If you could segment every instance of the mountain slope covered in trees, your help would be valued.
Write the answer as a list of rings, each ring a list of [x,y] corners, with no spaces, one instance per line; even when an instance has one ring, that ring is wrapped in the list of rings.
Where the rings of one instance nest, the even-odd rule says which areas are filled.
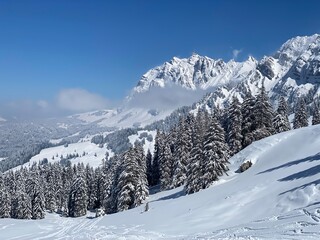
[[[230,239],[318,239],[320,230],[319,160],[320,126],[314,126],[281,133],[256,142],[233,156],[230,160],[228,176],[224,176],[215,184],[205,190],[189,195],[185,195],[182,187],[150,195],[148,199],[150,209],[145,213],[145,204],[131,210],[94,219],[85,217],[75,218],[65,218],[47,213],[46,219],[25,222],[8,219],[0,220],[0,234],[7,239],[15,237],[21,239],[32,239],[39,237],[54,239],[61,237],[79,238],[84,236],[88,237],[118,239],[122,237],[128,239]],[[254,165],[243,173],[237,171],[243,162],[250,160]]]

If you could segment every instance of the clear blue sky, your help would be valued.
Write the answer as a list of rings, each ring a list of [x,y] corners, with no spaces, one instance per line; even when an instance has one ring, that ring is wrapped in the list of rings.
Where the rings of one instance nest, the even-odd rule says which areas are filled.
[[[264,54],[272,54],[286,40],[297,35],[309,35],[320,32],[320,1],[314,0],[304,1],[269,1],[187,0],[163,0],[159,1],[121,0],[88,1],[78,0],[0,0],[0,101],[10,101],[22,99],[37,100],[52,100],[61,89],[80,88],[112,100],[123,98],[147,70],[168,60],[174,56],[187,57],[194,52],[214,58],[231,59],[233,49],[243,49],[238,58],[242,60],[250,54],[260,59]]]

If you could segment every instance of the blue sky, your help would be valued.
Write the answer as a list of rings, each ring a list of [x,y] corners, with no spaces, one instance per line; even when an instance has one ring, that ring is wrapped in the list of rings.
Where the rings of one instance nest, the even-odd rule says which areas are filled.
[[[251,55],[257,58],[273,53],[289,38],[299,35],[309,35],[320,32],[319,1],[267,1],[189,0],[163,0],[159,1],[123,0],[88,1],[78,0],[27,0],[0,0],[0,7],[0,102],[16,104],[28,102],[31,106],[35,101],[40,106],[56,100],[59,96],[73,89],[73,94],[83,91],[92,97],[101,97],[108,102],[122,99],[148,69],[169,60],[174,56],[187,57],[194,52],[214,58],[221,58],[225,60],[232,58],[234,50],[241,50],[237,58],[241,61]]]

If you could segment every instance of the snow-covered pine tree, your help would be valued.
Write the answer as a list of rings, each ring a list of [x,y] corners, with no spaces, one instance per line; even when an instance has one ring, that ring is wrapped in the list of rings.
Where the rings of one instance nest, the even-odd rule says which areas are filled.
[[[253,127],[254,131],[252,132],[254,140],[259,140],[268,136],[271,136],[274,132],[273,123],[272,125],[273,114],[273,110],[266,92],[265,89],[264,85],[261,86],[260,93],[257,95],[256,100],[253,109],[254,116]]]
[[[157,130],[157,133],[155,139],[154,152],[152,166],[152,180],[150,186],[154,186],[160,183],[160,164],[159,166],[161,156],[163,152],[164,146],[164,134]]]
[[[134,152],[133,147],[126,152],[124,153],[123,158],[121,169],[121,173],[120,174],[117,183],[117,212],[127,210],[133,207],[135,199],[134,198],[135,191],[139,181],[138,178],[138,172],[139,164],[133,153]]]
[[[39,182],[39,176],[37,172],[32,172],[26,181],[26,191],[31,201],[31,218],[34,219],[43,219],[45,215],[45,203],[43,189]]]
[[[87,199],[88,201],[87,192],[87,188],[86,183],[82,174],[79,174],[71,187],[69,195],[68,210],[69,216],[72,217],[78,217],[86,215],[87,211]]]
[[[56,183],[55,176],[54,172],[50,168],[51,164],[47,166],[46,171],[46,182],[44,194],[45,194],[45,206],[48,211],[51,212],[51,213],[56,211],[57,207],[57,200]]]
[[[148,149],[146,157],[146,163],[147,171],[147,175],[148,185],[151,186],[153,178],[152,180],[152,155],[150,151],[150,149]]]
[[[174,159],[174,166],[173,173],[172,188],[175,188],[180,186],[184,184],[186,179],[186,175],[188,162],[190,158],[190,153],[192,146],[192,142],[191,129],[187,127],[186,120],[187,119],[181,118],[179,122],[178,129],[178,133],[177,131],[178,136],[176,144],[176,150],[173,157]]]
[[[251,144],[254,140],[252,132],[253,132],[254,112],[255,99],[249,92],[241,105],[242,121],[241,135],[243,136],[242,145],[243,148]]]
[[[278,107],[274,118],[273,119],[273,125],[276,133],[278,133],[290,130],[291,129],[290,124],[288,117],[288,106],[286,100],[283,98],[285,97],[280,97]]]
[[[172,180],[172,170],[173,158],[170,146],[168,142],[166,142],[164,146],[164,150],[163,153],[160,158],[160,188],[161,190],[165,190],[170,189]]]
[[[12,200],[11,212],[11,216],[12,218],[21,219],[31,219],[32,215],[32,208],[30,198],[25,192],[24,187],[21,187],[21,188],[17,190]]]
[[[295,113],[293,123],[293,128],[295,129],[308,126],[308,117],[305,100],[302,98],[300,98],[297,104],[297,106],[295,110]]]
[[[0,175],[0,212],[0,218],[9,218],[11,215],[11,198],[10,194],[5,185],[4,177],[3,176],[1,172]]]
[[[133,207],[135,207],[141,205],[145,199],[149,196],[148,182],[147,180],[146,169],[147,171],[146,164],[146,158],[144,154],[143,146],[139,143],[138,142],[133,149],[133,155],[138,163],[138,181],[136,187],[136,189],[134,195],[134,200]]]
[[[62,174],[63,170],[62,169],[62,165],[57,163],[53,163],[55,164],[50,164],[51,168],[51,170],[49,171],[53,172],[54,179],[55,183],[54,188],[56,202],[55,203],[56,208],[59,213],[63,213],[62,212],[64,208],[61,207],[64,200],[65,201],[66,196],[63,195],[67,195],[63,185]]]
[[[320,124],[320,118],[319,103],[317,102],[314,103],[313,112],[312,121],[312,125],[315,125]]]
[[[198,111],[195,122],[194,130],[192,140],[193,138],[193,146],[190,154],[190,158],[188,168],[187,166],[186,183],[185,190],[187,194],[191,194],[195,192],[197,192],[202,188],[201,177],[203,173],[202,171],[203,167],[203,147],[204,143],[203,142],[205,129],[204,128],[205,124],[203,122],[204,119],[202,111]]]
[[[61,213],[65,216],[68,216],[68,208],[69,194],[72,183],[74,178],[74,174],[73,170],[70,165],[68,165],[62,169],[61,175],[62,185],[61,195],[60,202],[58,207],[60,212]]]
[[[31,204],[30,197],[26,194],[25,183],[24,179],[27,177],[26,174],[26,170],[22,168],[20,169],[14,173],[14,177],[15,187],[12,194],[11,193],[12,198],[11,203],[11,216],[12,218],[21,219],[31,219]]]
[[[110,158],[108,166],[108,172],[109,172],[113,173],[110,178],[112,181],[110,185],[110,196],[107,200],[106,205],[106,212],[109,213],[115,213],[119,210],[117,209],[118,205],[118,197],[121,189],[118,187],[122,187],[118,184],[119,182],[120,176],[124,169],[124,156],[126,152],[125,153],[116,155],[111,158]]]
[[[243,137],[241,134],[242,115],[241,112],[241,105],[237,97],[233,96],[232,102],[228,110],[227,127],[227,141],[230,148],[230,154],[233,155],[240,151],[242,148],[242,141]]]
[[[90,164],[87,164],[85,170],[85,176],[87,188],[88,204],[87,206],[88,210],[93,210],[95,207],[96,202],[97,198],[97,194],[94,182],[94,172],[93,168],[88,165]]]
[[[225,140],[225,134],[223,129],[220,125],[215,117],[213,117],[210,124],[208,129],[204,137],[205,141],[204,143],[204,147],[202,167],[202,173],[201,180],[202,188],[206,188],[210,186],[210,184],[218,179],[218,177],[223,175],[228,169],[228,160],[230,156],[230,151],[228,146]]]

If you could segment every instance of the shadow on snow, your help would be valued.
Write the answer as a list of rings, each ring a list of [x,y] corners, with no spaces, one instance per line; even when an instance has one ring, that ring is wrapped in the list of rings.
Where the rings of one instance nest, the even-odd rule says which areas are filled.
[[[267,173],[270,172],[281,169],[282,168],[290,167],[296,165],[297,165],[304,162],[309,162],[316,161],[320,160],[320,153],[317,153],[317,154],[301,159],[292,161],[276,167],[272,168],[269,169],[258,173],[259,174]]]

